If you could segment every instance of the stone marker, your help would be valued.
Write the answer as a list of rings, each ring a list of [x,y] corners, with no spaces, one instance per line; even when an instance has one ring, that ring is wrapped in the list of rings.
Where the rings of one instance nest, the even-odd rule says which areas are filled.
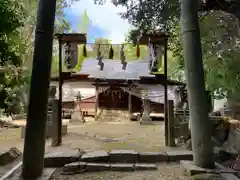
[[[111,165],[110,164],[102,163],[87,163],[86,167],[86,171],[89,172],[96,172],[109,170],[111,169]]]
[[[111,170],[114,171],[134,171],[134,164],[111,164]]]
[[[168,159],[167,153],[163,152],[164,153],[158,152],[142,152],[144,153],[140,153],[139,156],[139,162],[158,162],[167,161]]]
[[[82,155],[81,160],[81,161],[88,162],[108,162],[109,160],[109,154],[105,151],[94,151],[92,152],[86,152],[86,153]]]
[[[86,163],[84,162],[72,162],[74,163],[65,164],[63,168],[63,172],[66,173],[78,173],[84,171],[86,167]]]
[[[157,170],[157,166],[154,164],[144,164],[136,163],[134,166],[135,170]]]
[[[167,152],[168,160],[169,161],[173,161],[188,160],[193,160],[193,156],[192,151],[188,151],[180,150],[178,151],[171,151]]]
[[[68,150],[60,152],[52,152],[45,155],[44,162],[44,166],[47,167],[57,167],[64,166],[66,164],[78,161],[81,157],[81,152],[77,149],[70,149],[72,150]]]
[[[130,163],[134,163],[138,162],[139,156],[139,155],[136,151],[130,150],[113,150],[109,153],[110,157],[110,162],[119,162]]]

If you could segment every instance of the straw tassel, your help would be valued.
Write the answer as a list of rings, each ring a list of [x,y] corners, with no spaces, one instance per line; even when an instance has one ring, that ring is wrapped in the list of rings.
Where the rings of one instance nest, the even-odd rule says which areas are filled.
[[[136,55],[138,59],[140,56],[140,47],[138,43],[136,49]]]
[[[84,44],[83,49],[83,56],[86,57],[87,57],[87,55],[86,44]]]
[[[112,45],[111,45],[109,53],[109,59],[113,59],[114,55],[114,51]]]

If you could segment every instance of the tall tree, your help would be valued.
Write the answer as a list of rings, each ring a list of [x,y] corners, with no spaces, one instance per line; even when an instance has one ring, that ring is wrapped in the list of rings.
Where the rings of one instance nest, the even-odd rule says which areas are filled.
[[[183,44],[184,55],[185,65],[185,70],[187,82],[188,96],[190,111],[190,117],[191,133],[194,159],[194,163],[199,166],[205,168],[213,168],[214,164],[213,149],[211,139],[211,130],[209,126],[210,122],[208,118],[207,102],[207,98],[205,90],[204,73],[203,67],[201,46],[200,37],[200,32],[198,20],[198,0],[181,0],[181,33]]]
[[[4,1],[0,1],[0,47],[1,51],[0,56],[0,67],[4,69],[3,76],[1,80],[0,91],[0,109],[4,109],[6,113],[19,113],[20,109],[19,109],[19,100],[17,96],[19,89],[23,82],[21,64],[22,66],[21,56],[20,56],[23,50],[22,48],[23,46],[21,37],[19,37],[20,29],[24,25],[25,15],[24,7],[22,3],[18,1],[14,0],[8,0]]]

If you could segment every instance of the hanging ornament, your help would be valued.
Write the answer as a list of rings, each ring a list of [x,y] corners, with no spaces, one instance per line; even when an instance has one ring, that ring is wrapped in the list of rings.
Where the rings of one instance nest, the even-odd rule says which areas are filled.
[[[86,57],[87,57],[87,55],[86,44],[84,44],[83,49],[83,56]]]
[[[140,56],[140,49],[139,42],[136,47],[136,55],[138,59]]]
[[[111,45],[109,53],[109,59],[113,59],[114,55],[114,51],[112,45]]]

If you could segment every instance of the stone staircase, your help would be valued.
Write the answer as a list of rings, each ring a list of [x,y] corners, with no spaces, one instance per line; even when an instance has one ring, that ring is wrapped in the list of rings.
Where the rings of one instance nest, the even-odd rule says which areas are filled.
[[[127,110],[115,110],[103,109],[99,109],[97,113],[97,118],[96,120],[100,122],[120,122],[129,121],[129,114]]]

